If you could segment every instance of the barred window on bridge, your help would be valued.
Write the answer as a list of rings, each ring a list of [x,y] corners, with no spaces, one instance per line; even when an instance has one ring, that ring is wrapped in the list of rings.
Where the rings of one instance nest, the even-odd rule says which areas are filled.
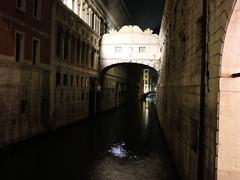
[[[122,49],[122,47],[115,47],[115,53],[121,53]]]
[[[146,49],[145,47],[139,47],[139,53],[145,53]]]

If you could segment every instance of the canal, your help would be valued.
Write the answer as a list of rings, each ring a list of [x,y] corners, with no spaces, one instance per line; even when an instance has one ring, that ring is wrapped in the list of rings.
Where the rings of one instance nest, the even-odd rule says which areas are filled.
[[[17,144],[11,147],[1,150],[0,155],[0,173],[4,180],[12,179],[51,180],[59,179],[74,180],[168,180],[178,180],[179,178],[173,164],[169,153],[159,128],[154,108],[154,101],[149,97],[146,101],[116,110],[95,119],[83,121],[77,124],[69,126],[45,135],[37,137],[31,139]]]

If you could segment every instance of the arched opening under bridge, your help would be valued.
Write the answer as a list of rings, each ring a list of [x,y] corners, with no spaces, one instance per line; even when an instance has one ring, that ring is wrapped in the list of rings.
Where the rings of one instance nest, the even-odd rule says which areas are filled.
[[[231,180],[240,179],[240,123],[239,119],[240,115],[240,56],[240,1],[237,0],[234,8],[228,25],[222,53],[222,61],[220,69],[220,75],[219,114],[219,118],[218,151],[218,155],[217,160],[218,164],[217,171],[218,179],[227,179]]]

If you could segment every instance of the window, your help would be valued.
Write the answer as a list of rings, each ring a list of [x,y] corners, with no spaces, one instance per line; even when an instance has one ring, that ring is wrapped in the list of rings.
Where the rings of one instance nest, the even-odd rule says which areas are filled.
[[[145,53],[146,48],[144,47],[139,47],[139,53]]]
[[[85,81],[85,87],[88,87],[88,78],[86,78]]]
[[[70,85],[73,86],[73,78],[74,78],[72,74],[71,76]]]
[[[32,61],[33,65],[36,65],[36,62],[39,62],[40,51],[39,53],[40,50],[39,45],[39,43],[40,45],[39,40],[35,39],[33,39],[32,44]]]
[[[61,94],[60,101],[63,102],[64,92],[65,91],[61,90]]]
[[[74,102],[76,97],[75,95],[75,92],[73,91],[73,94],[72,94],[72,102]],[[72,109],[72,112],[74,112],[74,110]],[[74,108],[72,107],[72,108]]]
[[[81,46],[81,42],[78,38],[77,43],[76,49],[77,47],[76,52],[76,62],[79,63],[80,59],[80,54]]]
[[[81,87],[83,87],[83,77],[81,77]]]
[[[122,49],[121,47],[115,47],[115,53],[121,53]]]
[[[41,0],[33,0],[33,15],[35,18],[40,19],[41,5]]]
[[[61,44],[62,46],[61,35],[61,31],[58,27],[57,31],[56,44],[56,52],[57,58],[60,58],[61,56],[61,52],[62,48]]]
[[[95,57],[95,53],[96,52],[92,51],[91,56],[91,68],[94,68]]]
[[[81,100],[84,100],[84,91],[82,91],[81,94]]]
[[[86,48],[85,42],[82,42],[82,49],[81,56],[81,60],[80,64],[83,65],[84,65],[86,58],[85,54]]]
[[[68,75],[66,74],[64,74],[64,86],[68,86]]]
[[[79,84],[79,76],[77,76],[76,79],[76,85],[78,88]]]
[[[67,60],[68,60],[69,54],[69,39],[67,33],[64,38],[64,59]]]
[[[80,102],[80,93],[78,93],[78,102]]]
[[[71,55],[70,53],[71,57],[71,61],[72,63],[76,63],[76,56],[75,58],[76,52],[76,46],[75,39],[73,36],[71,39]]]
[[[75,11],[75,0],[72,0],[72,9],[71,7],[72,11]]]
[[[133,47],[129,47],[129,53],[132,53],[134,49]]]
[[[22,11],[25,11],[26,5],[26,4],[25,0],[16,0],[16,8]]]
[[[95,15],[96,14],[92,13],[92,21],[91,25],[92,29],[96,30],[93,28],[95,28],[94,23],[95,25]]]
[[[56,85],[61,85],[61,74],[60,73],[56,73]]]
[[[16,33],[16,37],[15,42],[16,40],[15,45],[15,58],[16,62],[19,62],[22,58],[23,60],[24,52],[24,37],[23,33],[17,32]]]
[[[21,100],[20,109],[21,114],[22,113],[26,113],[27,111],[27,106],[28,104],[27,99],[23,99]]]

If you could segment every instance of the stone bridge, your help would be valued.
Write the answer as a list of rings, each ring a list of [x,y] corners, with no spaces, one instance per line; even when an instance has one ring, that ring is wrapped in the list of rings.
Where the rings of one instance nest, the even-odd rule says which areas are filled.
[[[158,71],[159,69],[160,50],[159,35],[155,34],[149,29],[143,31],[137,26],[123,26],[119,31],[111,30],[110,33],[104,35],[102,39],[101,50],[101,68],[102,70],[107,67],[112,66],[116,64],[129,63],[133,63],[145,65],[150,67]]]

